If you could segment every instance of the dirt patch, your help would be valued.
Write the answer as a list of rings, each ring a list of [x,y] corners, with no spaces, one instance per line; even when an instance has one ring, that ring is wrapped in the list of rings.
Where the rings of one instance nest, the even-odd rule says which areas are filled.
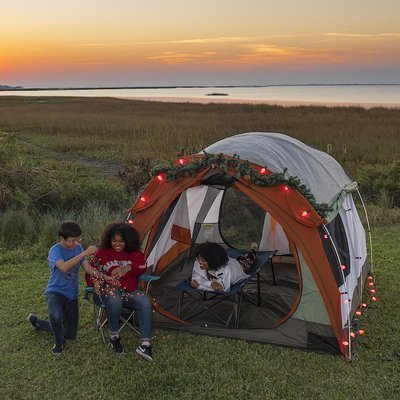
[[[73,153],[63,153],[46,150],[35,144],[33,142],[29,137],[22,135],[15,135],[15,138],[22,143],[42,156],[47,158],[59,161],[75,162],[95,169],[98,175],[106,179],[112,179],[119,175],[119,173],[124,171],[125,167],[121,164],[115,161],[93,158],[89,158]]]

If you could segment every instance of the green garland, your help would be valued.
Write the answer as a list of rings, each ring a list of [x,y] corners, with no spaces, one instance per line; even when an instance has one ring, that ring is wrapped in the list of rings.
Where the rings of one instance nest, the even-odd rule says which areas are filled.
[[[165,174],[167,181],[174,181],[189,176],[195,176],[201,170],[211,165],[214,165],[227,174],[229,169],[235,169],[237,177],[245,177],[253,184],[264,187],[270,187],[278,185],[285,185],[298,191],[313,207],[321,217],[325,217],[332,209],[328,204],[324,203],[319,204],[311,192],[300,180],[297,176],[285,176],[287,169],[286,167],[283,172],[275,172],[268,175],[261,174],[253,168],[247,160],[242,161],[236,153],[231,157],[227,158],[221,153],[217,155],[204,152],[204,157],[192,160],[182,165],[170,165],[165,167],[159,166],[154,168],[152,172],[153,177],[160,174]]]

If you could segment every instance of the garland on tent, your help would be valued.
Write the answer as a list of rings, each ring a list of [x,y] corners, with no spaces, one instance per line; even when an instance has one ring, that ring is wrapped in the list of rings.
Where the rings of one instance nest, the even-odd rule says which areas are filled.
[[[298,191],[313,207],[321,217],[325,217],[332,208],[326,203],[317,203],[315,197],[311,192],[300,180],[297,176],[285,176],[287,169],[286,167],[283,172],[276,172],[268,174],[268,171],[266,167],[255,170],[247,160],[243,160],[236,154],[228,158],[221,153],[217,155],[204,152],[204,157],[189,161],[184,158],[180,158],[177,165],[159,166],[153,169],[152,173],[153,177],[158,176],[162,179],[163,173],[168,181],[173,181],[190,176],[194,176],[201,170],[209,166],[214,166],[227,173],[229,169],[235,169],[237,177],[242,177],[246,180],[259,186],[266,187],[270,187],[278,185],[285,185]]]

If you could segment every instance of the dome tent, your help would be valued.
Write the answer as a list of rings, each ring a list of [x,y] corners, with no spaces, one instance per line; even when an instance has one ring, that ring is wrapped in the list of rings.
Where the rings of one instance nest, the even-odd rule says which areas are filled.
[[[351,349],[348,345],[352,317],[358,305],[369,268],[367,260],[365,234],[352,198],[357,186],[332,157],[284,134],[256,132],[231,136],[212,145],[199,154],[183,157],[167,168],[161,168],[131,209],[132,223],[144,240],[144,250],[153,274],[161,278],[151,284],[150,292],[154,300],[156,326],[291,346],[314,350],[351,355]],[[279,278],[277,284],[271,280],[272,265],[264,267],[261,289],[262,300],[260,305],[243,302],[239,327],[235,329],[228,328],[204,313],[188,323],[179,309],[179,294],[175,289],[176,284],[190,276],[193,265],[193,250],[199,242],[214,241],[232,248],[232,242],[223,228],[224,219],[235,220],[232,227],[245,234],[256,221],[241,219],[248,207],[257,207],[260,230],[259,243],[260,250],[277,250],[275,269]],[[246,244],[254,241],[254,237],[241,237]],[[189,303],[185,307],[186,311],[197,305]],[[249,285],[250,296],[254,289]]]

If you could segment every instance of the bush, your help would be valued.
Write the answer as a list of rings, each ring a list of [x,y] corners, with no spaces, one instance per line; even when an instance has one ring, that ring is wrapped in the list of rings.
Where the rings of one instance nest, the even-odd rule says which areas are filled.
[[[387,207],[400,207],[400,161],[396,161],[388,167],[386,169],[382,167],[365,166],[361,171],[359,181],[363,196],[366,201],[381,205]]]
[[[7,248],[18,248],[23,244],[32,243],[36,239],[37,235],[36,224],[33,218],[25,213],[24,211],[12,210],[5,212],[1,215],[0,230],[0,240],[3,246]]]

